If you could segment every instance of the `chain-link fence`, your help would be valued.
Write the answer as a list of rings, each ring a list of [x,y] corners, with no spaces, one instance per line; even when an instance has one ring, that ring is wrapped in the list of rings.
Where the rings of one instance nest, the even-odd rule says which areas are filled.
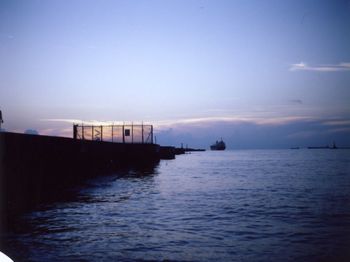
[[[73,138],[76,139],[88,140],[101,141],[105,141],[119,143],[149,143],[153,144],[153,126],[151,125],[114,125],[81,125],[73,124]]]

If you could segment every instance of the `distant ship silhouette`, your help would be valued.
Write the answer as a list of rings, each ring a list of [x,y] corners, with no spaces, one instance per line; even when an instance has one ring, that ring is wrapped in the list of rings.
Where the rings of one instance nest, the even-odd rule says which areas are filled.
[[[308,149],[338,149],[338,148],[335,142],[333,140],[333,142],[332,146],[326,145],[328,146],[309,146]]]
[[[221,141],[216,141],[216,143],[210,146],[210,149],[213,150],[225,150],[226,148],[226,146],[223,140],[222,139],[221,137]]]

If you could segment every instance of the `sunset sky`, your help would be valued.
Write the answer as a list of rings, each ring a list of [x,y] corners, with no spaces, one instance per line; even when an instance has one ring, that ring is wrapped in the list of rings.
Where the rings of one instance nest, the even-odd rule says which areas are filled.
[[[336,141],[339,145],[350,146],[350,1],[292,1],[154,0],[59,0],[55,1],[33,0],[1,0],[0,5],[0,107],[4,120],[3,128],[8,131],[23,132],[27,129],[36,129],[40,134],[64,136],[72,136],[72,122],[129,122],[154,124],[159,143],[178,145],[182,142],[191,146],[208,147],[211,142],[223,137],[229,148],[281,148],[293,146],[323,145]]]

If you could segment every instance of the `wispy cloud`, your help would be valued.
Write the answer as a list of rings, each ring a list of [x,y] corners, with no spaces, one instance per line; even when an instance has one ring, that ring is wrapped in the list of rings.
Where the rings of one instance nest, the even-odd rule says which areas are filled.
[[[106,121],[90,120],[72,119],[63,119],[59,118],[57,119],[40,119],[40,121],[54,122],[58,122],[74,124],[94,125],[109,125],[113,123],[116,124],[122,124],[122,122],[112,121]]]
[[[297,104],[302,105],[303,103],[304,102],[300,99],[292,99],[288,101],[292,104]]]
[[[94,125],[98,126],[103,125],[113,125],[111,124],[120,125],[124,124],[127,125],[132,125],[130,124],[138,125],[143,123],[144,124],[150,124],[149,122],[137,121],[111,121],[107,120],[103,121],[97,120],[89,120],[75,119],[55,118],[49,119],[40,119],[40,121],[47,122],[57,122],[69,124],[89,125]]]
[[[287,135],[287,138],[290,138],[295,139],[295,138],[299,139],[310,138],[316,135],[317,133],[317,131],[313,131],[309,130],[307,131],[301,131]]]
[[[297,116],[275,117],[248,117],[226,116],[221,117],[210,117],[192,118],[176,119],[172,120],[156,121],[155,126],[162,129],[167,128],[173,126],[189,126],[187,125],[196,126],[200,126],[211,125],[214,123],[243,123],[261,125],[282,125],[293,122],[299,121],[303,121],[314,120],[314,118],[305,116]]]
[[[40,130],[40,132],[41,135],[54,136],[58,136],[56,135],[63,137],[72,137],[73,135],[72,128],[46,128]]]
[[[328,132],[333,133],[350,133],[350,127],[343,127],[345,128],[340,128],[332,129],[328,130]]]
[[[329,120],[323,123],[324,125],[333,126],[350,126],[350,120],[348,119],[338,119],[334,120]]]
[[[83,120],[75,119],[40,119],[40,121],[54,122],[58,122],[73,123],[81,123],[82,121]]]
[[[301,63],[291,64],[291,65],[289,69],[291,71],[309,71],[328,72],[348,71],[350,71],[350,62],[345,62],[337,64],[331,64],[313,65],[309,65],[303,62],[299,62]]]

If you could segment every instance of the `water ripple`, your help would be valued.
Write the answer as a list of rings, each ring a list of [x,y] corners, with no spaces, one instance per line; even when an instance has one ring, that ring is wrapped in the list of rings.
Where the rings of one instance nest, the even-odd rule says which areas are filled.
[[[248,151],[203,152],[180,156],[174,161],[163,161],[154,169],[141,169],[125,170],[111,176],[104,176],[90,181],[76,192],[76,197],[67,202],[54,203],[23,217],[19,229],[8,237],[9,253],[18,261],[217,261],[346,261],[350,256],[348,249],[350,245],[350,152],[346,150],[339,151],[323,150],[312,152],[312,150],[284,151],[269,150]]]

